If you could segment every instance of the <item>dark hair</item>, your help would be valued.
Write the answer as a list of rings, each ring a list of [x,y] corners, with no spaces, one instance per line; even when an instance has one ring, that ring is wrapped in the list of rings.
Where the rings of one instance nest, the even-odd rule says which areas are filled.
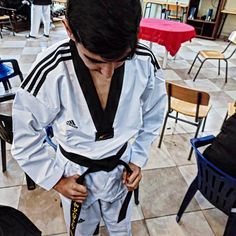
[[[130,48],[131,50],[130,56],[133,56],[137,43],[137,36],[139,28],[139,24],[142,16],[140,0],[68,0],[67,7],[66,17],[73,34],[77,41],[81,43],[85,48],[93,53],[97,54],[103,58],[109,60],[117,59],[123,56],[126,50]]]

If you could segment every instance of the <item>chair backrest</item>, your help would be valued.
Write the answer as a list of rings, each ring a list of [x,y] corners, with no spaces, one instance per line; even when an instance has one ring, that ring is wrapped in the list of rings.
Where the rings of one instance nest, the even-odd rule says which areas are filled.
[[[226,53],[226,52],[230,46],[230,45],[235,44],[236,46],[236,31],[233,31],[228,38],[229,43],[227,45],[223,51],[222,52],[222,53]],[[230,59],[236,51],[236,48],[234,48],[234,50],[226,56],[225,55],[225,59]]]
[[[209,103],[210,95],[206,92],[198,90],[179,85],[166,81],[166,85],[168,97],[173,97],[180,100],[198,105],[202,105],[207,106]]]
[[[14,72],[13,68],[3,63],[0,63],[0,82],[7,81],[9,76],[13,74]]]
[[[167,7],[167,18],[179,20],[183,20],[181,18],[183,17],[182,10],[182,9],[178,2],[168,2]]]
[[[228,39],[230,41],[235,44],[236,44],[236,31],[233,31],[230,35]]]
[[[13,137],[12,126],[12,117],[10,116],[0,114],[0,138],[4,140],[6,142],[12,144]]]
[[[14,87],[13,89],[9,79],[15,77],[15,76],[19,76],[19,80],[20,78],[18,85],[23,81],[23,76],[18,64],[17,60],[13,59],[5,59],[1,60],[0,58],[0,81],[3,85],[5,91],[0,90],[0,102],[1,102],[13,99],[15,94]]]
[[[236,202],[236,179],[221,170],[214,165],[206,159],[203,156],[195,144],[197,139],[191,139],[191,143],[195,151],[197,161],[198,171],[198,189],[208,201],[216,207],[221,210],[228,215],[230,214],[232,208]]]

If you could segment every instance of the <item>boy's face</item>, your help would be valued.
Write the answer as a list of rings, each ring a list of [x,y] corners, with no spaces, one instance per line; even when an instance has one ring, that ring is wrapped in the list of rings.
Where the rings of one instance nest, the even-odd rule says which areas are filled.
[[[119,59],[115,61],[105,61],[102,57],[87,50],[82,44],[78,43],[76,43],[77,48],[80,56],[83,61],[90,71],[94,71],[98,72],[101,76],[107,79],[110,79],[112,76],[114,72],[114,70],[122,65],[126,59],[130,51],[128,49],[124,56]]]
[[[122,65],[129,55],[131,50],[129,49],[127,50],[121,58],[115,61],[107,61],[105,60],[100,56],[89,51],[81,44],[76,41],[71,30],[67,21],[68,20],[63,20],[63,23],[67,32],[68,36],[74,41],[77,47],[78,52],[81,58],[85,64],[91,72],[96,72],[98,73],[104,78],[110,79],[112,76],[114,72],[114,70]]]

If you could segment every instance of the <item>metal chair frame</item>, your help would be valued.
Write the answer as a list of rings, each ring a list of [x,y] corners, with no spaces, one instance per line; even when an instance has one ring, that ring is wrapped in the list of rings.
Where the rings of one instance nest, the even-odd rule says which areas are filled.
[[[168,98],[168,106],[164,121],[163,126],[160,137],[158,145],[158,148],[162,147],[161,146],[164,135],[164,133],[166,126],[168,118],[170,118],[175,119],[175,123],[177,123],[177,121],[181,121],[197,127],[194,138],[196,138],[197,137],[201,126],[203,121],[202,132],[203,132],[205,127],[207,116],[202,118],[200,116],[199,118],[200,105],[205,104],[203,105],[208,105],[209,99],[210,98],[209,96],[207,101],[208,102],[204,101],[203,100],[203,94],[210,96],[205,92],[201,91],[193,90],[192,89],[176,85],[169,82],[166,82]],[[191,91],[197,92],[196,110],[195,117],[195,121],[193,122],[183,119],[178,117],[178,113],[180,113],[176,111],[176,116],[171,115],[172,112],[174,111],[171,106],[171,100],[173,87],[175,87],[185,89],[190,92]],[[188,158],[188,160],[191,160],[192,152],[193,152],[193,148],[191,146],[190,152]],[[204,98],[204,100],[206,100],[206,98]],[[181,100],[180,98],[177,99]]]
[[[14,27],[12,23],[11,17],[13,11],[14,13],[15,9],[5,7],[1,6],[0,5],[0,10],[5,12],[5,14],[1,16],[0,14],[0,36],[2,39],[2,29],[4,24],[6,24],[10,25],[11,31],[12,29],[13,36],[15,36]],[[1,17],[3,18],[1,21]]]
[[[218,60],[218,75],[220,75],[220,62],[221,60],[225,61],[226,65],[225,72],[225,83],[227,83],[228,73],[228,60],[232,57],[236,50],[236,47],[231,54],[229,56],[222,58],[213,57],[207,58],[204,57],[203,61],[199,56],[199,55],[203,50],[198,52],[194,59],[192,64],[188,72],[189,75],[194,65],[196,60],[198,59],[199,60],[201,64],[197,72],[194,77],[193,81],[195,81],[205,61],[210,60]],[[236,41],[232,40],[231,41],[229,36],[229,42],[226,47],[222,52],[219,53],[224,54],[225,54],[228,49],[232,44],[236,44]],[[232,33],[234,33],[233,31]]]
[[[223,236],[235,236],[236,228],[236,212],[232,212],[232,208],[236,208],[236,179],[224,172],[219,168],[214,165],[209,161],[205,159],[198,149],[200,147],[210,144],[216,138],[212,135],[208,136],[195,139],[191,139],[191,144],[195,151],[197,161],[198,171],[197,175],[192,182],[187,191],[181,205],[176,217],[176,221],[179,222],[185,210],[197,191],[199,190],[206,199],[217,208],[222,211],[229,216]]]
[[[7,101],[13,100],[15,96],[15,92],[10,92],[12,88],[11,84],[9,80],[11,78],[16,77],[14,76],[19,76],[21,83],[23,80],[23,76],[18,64],[17,60],[13,59],[6,59],[4,60],[0,60],[0,64],[3,64],[12,71],[12,73],[5,75],[6,74],[2,75],[1,74],[0,72],[0,82],[2,82],[5,90],[7,92],[4,94],[0,95],[0,103]],[[12,118],[10,115],[0,114],[0,128],[1,132],[0,141],[1,146],[2,164],[2,172],[4,172],[7,170],[6,153],[6,142],[11,144],[12,142],[13,137],[12,130]],[[29,190],[35,189],[35,183],[31,179],[26,173],[26,177],[27,185]],[[7,65],[4,63],[8,64],[9,62],[12,66],[12,68]]]
[[[165,18],[167,19],[183,22],[184,16],[186,14],[186,10],[185,12],[184,9],[183,10],[177,1],[176,4],[167,5],[167,8],[165,12]],[[173,14],[171,13],[174,12]]]

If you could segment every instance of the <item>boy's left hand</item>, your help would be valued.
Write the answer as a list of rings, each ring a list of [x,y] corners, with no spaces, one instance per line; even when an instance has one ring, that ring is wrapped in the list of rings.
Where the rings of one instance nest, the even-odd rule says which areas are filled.
[[[122,180],[123,178],[123,182],[127,187],[129,191],[132,191],[137,188],[142,177],[141,172],[141,168],[132,163],[129,163],[129,165],[131,169],[134,172],[131,175],[126,172],[128,171],[124,170]]]

